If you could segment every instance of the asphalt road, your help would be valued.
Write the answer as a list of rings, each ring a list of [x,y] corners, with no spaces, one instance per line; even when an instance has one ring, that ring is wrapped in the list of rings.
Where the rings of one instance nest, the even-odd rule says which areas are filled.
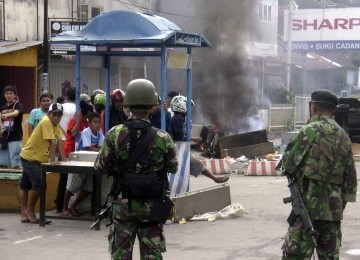
[[[281,253],[281,247],[287,227],[286,219],[290,211],[291,206],[282,204],[282,198],[289,195],[286,178],[282,177],[231,175],[229,182],[230,186],[232,203],[240,203],[248,211],[244,216],[226,220],[206,221],[190,221],[185,224],[171,224],[165,226],[165,233],[167,241],[167,252],[163,255],[165,259],[175,260],[192,259],[280,259]],[[102,224],[102,230],[98,231],[89,230],[90,222],[84,221],[53,220],[52,224],[42,228],[37,225],[20,223],[19,214],[1,213],[0,218],[0,259],[52,259],[110,259],[107,249],[107,235],[108,231]],[[351,203],[347,206],[343,223],[343,239],[340,260],[360,259],[360,242],[359,221],[360,203]],[[212,181],[204,176],[196,178],[191,177],[191,191],[215,185]],[[134,250],[134,259],[139,259],[138,245]],[[211,203],[210,197],[207,203]],[[359,192],[357,198],[359,202]]]

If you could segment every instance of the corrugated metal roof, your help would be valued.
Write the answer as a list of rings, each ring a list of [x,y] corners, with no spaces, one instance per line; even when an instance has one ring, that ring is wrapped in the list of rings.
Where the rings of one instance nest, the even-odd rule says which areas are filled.
[[[42,44],[42,41],[27,41],[23,42],[15,41],[0,41],[0,55],[6,53],[12,52],[24,49],[38,45]]]

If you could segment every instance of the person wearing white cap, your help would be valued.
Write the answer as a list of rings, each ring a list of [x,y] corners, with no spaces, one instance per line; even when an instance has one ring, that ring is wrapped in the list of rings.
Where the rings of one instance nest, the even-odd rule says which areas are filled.
[[[91,99],[87,94],[83,93],[84,94],[80,94],[80,101],[85,101],[87,103],[91,103]]]
[[[62,161],[66,160],[64,152],[63,145],[61,140],[62,136],[62,132],[59,124],[63,114],[63,109],[62,105],[58,103],[54,103],[49,108],[49,112],[39,123],[28,140],[20,155],[23,171],[19,187],[19,200],[21,211],[21,222],[26,223],[37,223],[38,221],[35,215],[34,208],[40,194],[41,180],[41,164],[49,162],[52,164],[56,164],[55,157],[57,148]]]

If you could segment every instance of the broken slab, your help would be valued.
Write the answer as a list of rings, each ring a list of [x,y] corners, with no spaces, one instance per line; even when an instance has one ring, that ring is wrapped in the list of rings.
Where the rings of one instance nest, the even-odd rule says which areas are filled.
[[[200,214],[211,212],[219,211],[231,204],[230,189],[229,184],[225,183],[223,184],[219,184],[215,186],[210,187],[189,192],[182,193],[177,195],[172,199],[174,203],[174,209],[173,216],[174,222],[178,222],[183,219],[188,220],[194,216]]]

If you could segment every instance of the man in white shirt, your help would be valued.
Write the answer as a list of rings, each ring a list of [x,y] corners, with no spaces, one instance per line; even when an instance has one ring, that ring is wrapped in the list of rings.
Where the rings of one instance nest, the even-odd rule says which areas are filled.
[[[63,114],[62,118],[60,122],[60,126],[63,132],[63,142],[65,139],[66,133],[68,124],[70,120],[75,114],[76,110],[76,106],[75,102],[76,98],[76,88],[74,87],[69,87],[69,89],[67,91],[67,103],[66,101],[63,105],[62,103],[63,109]]]
[[[59,124],[62,130],[63,134],[62,140],[65,141],[68,124],[71,118],[74,117],[76,110],[76,106],[75,102],[76,98],[76,88],[74,87],[69,87],[67,91],[67,100],[68,101],[63,104],[62,103],[63,109],[63,113],[62,118]],[[66,188],[67,181],[68,175],[66,174],[60,174],[60,178],[59,180],[57,193],[57,197],[55,201],[57,208],[57,212],[61,212],[63,208],[64,200],[64,196]]]

